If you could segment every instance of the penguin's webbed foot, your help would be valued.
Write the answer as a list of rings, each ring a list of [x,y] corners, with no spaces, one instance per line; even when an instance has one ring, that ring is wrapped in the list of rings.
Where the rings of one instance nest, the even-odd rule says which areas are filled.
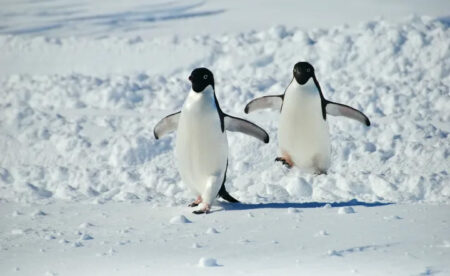
[[[276,159],[275,157],[275,162],[282,162],[283,165],[290,169],[291,167],[292,169],[292,165],[289,161],[282,157],[277,157]]]
[[[210,212],[209,210],[205,210],[201,209],[199,210],[193,211],[194,214],[206,214]]]
[[[204,208],[197,210],[193,211],[194,214],[206,214],[210,213],[210,205],[206,204]]]
[[[202,201],[202,197],[200,196],[198,196],[196,200],[188,205],[188,207],[195,207],[199,205]]]

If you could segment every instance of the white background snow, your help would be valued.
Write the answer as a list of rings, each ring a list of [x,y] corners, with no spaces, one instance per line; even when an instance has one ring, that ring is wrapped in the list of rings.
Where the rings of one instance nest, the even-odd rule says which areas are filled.
[[[191,275],[195,274],[302,275],[450,275],[450,242],[450,139],[450,1],[314,1],[114,1],[2,1],[0,8],[0,275]],[[230,193],[244,203],[236,205],[219,202],[208,216],[195,216],[186,205],[194,199],[181,181],[173,158],[174,134],[157,142],[153,137],[153,126],[165,115],[179,110],[189,89],[187,78],[192,69],[200,66],[209,67],[215,75],[217,95],[223,111],[255,121],[270,133],[271,142],[267,145],[241,134],[229,133],[230,154],[226,186]],[[243,109],[248,101],[257,96],[282,93],[290,80],[292,66],[302,59],[314,64],[325,98],[360,108],[372,121],[370,129],[345,118],[329,118],[332,141],[332,167],[327,175],[315,176],[274,163],[277,151],[277,112],[266,111],[245,115]]]

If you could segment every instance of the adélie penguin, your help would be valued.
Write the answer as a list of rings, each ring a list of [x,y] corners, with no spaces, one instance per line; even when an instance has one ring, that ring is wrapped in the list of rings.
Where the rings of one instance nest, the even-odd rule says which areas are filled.
[[[176,161],[182,180],[192,191],[197,197],[195,201],[188,206],[193,207],[200,206],[199,210],[193,212],[197,214],[208,213],[215,198],[219,196],[230,202],[239,202],[225,190],[225,183],[228,164],[228,143],[226,130],[240,132],[257,138],[265,143],[269,143],[269,137],[265,130],[255,124],[243,119],[228,115],[221,110],[215,92],[214,78],[212,72],[206,68],[196,68],[189,77],[192,87],[181,110],[164,118],[155,126],[154,131],[155,138],[159,139],[169,132],[176,130],[176,140],[175,153]]]
[[[281,156],[277,157],[274,161],[280,161],[289,168],[296,166],[302,169],[318,174],[325,173],[330,165],[330,139],[327,119],[327,115],[338,116],[344,116],[358,121],[369,127],[371,123],[365,114],[349,106],[327,100],[324,96],[318,81],[315,75],[313,66],[307,62],[298,62],[293,69],[293,78],[283,94],[266,96],[254,99],[247,104],[244,111],[247,113],[257,110],[267,108],[275,109],[281,111],[279,122],[278,136],[279,142],[279,152]]]

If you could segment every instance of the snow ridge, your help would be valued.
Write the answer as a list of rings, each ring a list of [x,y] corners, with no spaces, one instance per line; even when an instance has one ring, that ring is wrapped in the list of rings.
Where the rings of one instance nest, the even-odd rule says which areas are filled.
[[[182,39],[131,39],[109,37],[98,39],[58,39],[0,36],[1,65],[16,60],[11,69],[1,66],[0,91],[0,200],[26,202],[60,199],[72,201],[145,201],[158,206],[185,204],[193,199],[179,178],[173,159],[173,137],[156,141],[152,136],[153,127],[160,118],[180,108],[189,88],[186,76],[197,66],[206,66],[214,72],[219,101],[225,112],[247,118],[263,126],[272,137],[268,146],[240,134],[229,134],[230,151],[227,190],[243,202],[256,203],[268,202],[345,201],[356,199],[367,202],[381,201],[396,202],[416,201],[450,203],[449,155],[450,89],[450,32],[447,25],[435,19],[414,16],[396,24],[377,19],[355,26],[343,26],[305,31],[278,26],[265,31],[215,36],[208,35]],[[313,64],[324,94],[328,99],[353,106],[366,113],[374,125],[367,129],[355,122],[340,118],[329,118],[332,143],[332,165],[328,175],[314,176],[296,170],[288,171],[273,162],[276,155],[278,113],[262,112],[245,116],[242,109],[250,99],[262,95],[282,93],[290,80],[292,66],[299,60],[306,60]],[[172,51],[176,59],[164,60],[165,51]],[[101,58],[90,60],[98,50],[103,51]],[[42,69],[51,56],[52,60],[47,69]],[[102,68],[100,60],[109,58]]]

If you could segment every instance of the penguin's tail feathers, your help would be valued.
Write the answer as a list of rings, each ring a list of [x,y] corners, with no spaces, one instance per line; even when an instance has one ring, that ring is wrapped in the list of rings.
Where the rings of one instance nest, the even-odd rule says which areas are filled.
[[[218,196],[231,203],[239,203],[239,201],[233,197],[226,191],[225,186],[226,185],[222,185],[218,193]]]

